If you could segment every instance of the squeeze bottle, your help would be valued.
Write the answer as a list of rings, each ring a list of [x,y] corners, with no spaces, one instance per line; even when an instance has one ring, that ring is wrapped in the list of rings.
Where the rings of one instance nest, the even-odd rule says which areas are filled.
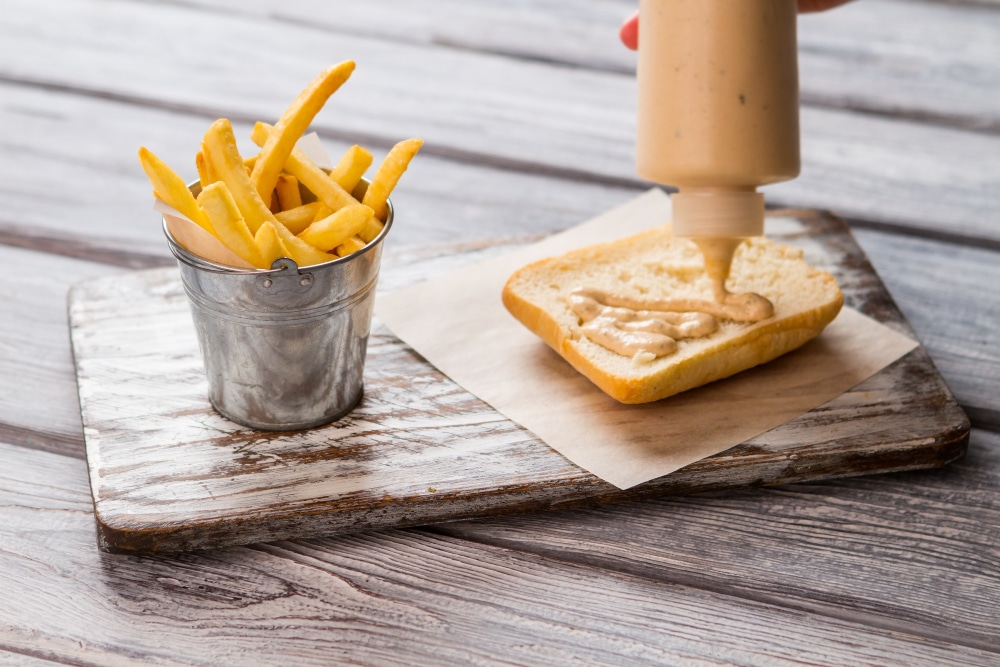
[[[763,234],[764,198],[756,187],[795,178],[800,170],[796,28],[797,0],[640,0],[638,71],[637,174],[644,179],[679,188],[672,196],[674,235],[693,238],[703,250],[710,275],[724,283],[734,251],[743,238]]]

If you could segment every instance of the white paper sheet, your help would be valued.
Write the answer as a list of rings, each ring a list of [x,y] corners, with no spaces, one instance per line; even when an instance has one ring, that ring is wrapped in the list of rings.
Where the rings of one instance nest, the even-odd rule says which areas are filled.
[[[501,304],[501,289],[510,275],[526,263],[592,244],[614,240],[667,222],[670,216],[670,200],[661,190],[653,190],[628,203],[579,226],[521,250],[379,297],[375,313],[397,335],[448,376],[516,423],[521,424],[574,463],[622,489],[662,476],[700,459],[722,451],[773,428],[843,393],[916,347],[918,343],[846,307],[821,336],[793,353],[725,380],[653,403],[629,407],[609,398],[512,317]]]

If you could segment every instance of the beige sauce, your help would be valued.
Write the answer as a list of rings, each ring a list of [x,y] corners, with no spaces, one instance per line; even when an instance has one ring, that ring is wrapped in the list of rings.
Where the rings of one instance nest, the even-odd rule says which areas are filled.
[[[591,341],[623,356],[633,357],[639,353],[647,353],[657,357],[673,354],[677,349],[677,340],[709,336],[717,330],[719,319],[741,322],[755,322],[771,316],[774,312],[769,301],[755,294],[727,294],[727,298],[720,302],[692,299],[651,299],[630,297],[592,288],[576,288],[568,298],[570,307],[582,320],[581,330]]]
[[[755,322],[772,316],[774,311],[772,303],[763,296],[753,293],[733,294],[726,289],[725,284],[730,272],[735,251],[744,239],[738,238],[697,238],[693,241],[698,245],[704,257],[706,272],[711,282],[714,300],[719,303],[728,305],[736,316],[728,318],[735,321]]]

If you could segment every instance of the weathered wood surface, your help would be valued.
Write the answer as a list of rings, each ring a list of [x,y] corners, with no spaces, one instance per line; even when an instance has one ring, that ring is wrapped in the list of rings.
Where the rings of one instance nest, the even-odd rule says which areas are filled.
[[[663,577],[647,578],[420,531],[395,531],[334,539],[278,543],[174,557],[123,557],[94,550],[86,477],[79,460],[0,444],[0,456],[18,465],[21,475],[0,474],[0,572],[4,573],[5,604],[0,607],[0,649],[29,659],[10,664],[32,664],[30,660],[102,665],[333,664],[423,665],[684,664],[757,664],[996,665],[998,653],[953,643],[669,581]],[[37,493],[48,486],[58,490],[55,495]]]
[[[478,516],[641,498],[666,494],[940,466],[963,454],[969,426],[924,351],[919,349],[837,399],[737,447],[630,490],[620,491],[575,466],[436,371],[383,328],[376,328],[370,341],[363,400],[350,416],[327,427],[286,434],[266,434],[242,428],[217,415],[209,404],[186,300],[175,270],[163,270],[83,283],[71,295],[70,316],[92,484],[102,546],[119,551],[171,551],[436,522]],[[773,220],[787,228],[774,238],[803,245],[810,262],[834,271],[848,304],[901,331],[912,333],[841,222],[818,213],[804,212]]]
[[[945,4],[907,0],[864,0],[864,6],[847,6],[833,12],[799,18],[799,62],[803,103],[937,121],[973,129],[1000,130],[1000,109],[985,107],[978,99],[983,88],[1000,85],[1000,13],[989,7],[970,7],[960,14]],[[340,3],[334,6],[323,0],[293,0],[276,9],[268,0],[197,0],[183,3],[217,11],[221,5],[238,14],[290,22],[333,33],[375,35],[407,43],[448,46],[509,57],[632,74],[636,55],[620,47],[613,29],[638,6],[635,0],[520,0],[516,2],[470,2],[466,0],[368,0],[362,3]]]
[[[77,405],[60,384],[71,377],[61,294],[83,264],[59,256],[104,263],[108,272],[169,262],[155,223],[148,228],[148,190],[133,162],[136,146],[147,143],[183,167],[209,116],[274,117],[305,78],[337,57],[357,57],[367,80],[385,85],[320,119],[327,141],[374,138],[376,153],[402,134],[419,133],[403,114],[438,116],[427,148],[394,197],[409,215],[393,237],[402,244],[517,239],[558,230],[630,198],[645,187],[631,176],[630,54],[619,48],[613,32],[632,0],[608,0],[283,2],[139,3],[131,14],[118,3],[21,2],[6,2],[0,24],[0,244],[24,249],[41,282],[26,291],[10,273],[0,294],[0,439],[18,445],[0,450],[0,664],[184,664],[336,662],[430,664],[699,663],[782,664],[1000,664],[1000,645],[988,617],[997,586],[996,473],[997,432],[974,431],[969,457],[940,471],[837,481],[446,525],[452,540],[424,542],[425,530],[310,542],[308,558],[286,543],[253,574],[244,569],[244,548],[172,559],[126,558],[95,553],[84,462],[25,448],[40,447],[82,455],[82,440],[65,440]],[[791,190],[770,192],[771,201],[833,209],[851,217],[861,243],[973,421],[997,429],[1000,388],[997,211],[997,0],[860,0],[801,23],[806,172]],[[363,119],[357,108],[401,93],[410,97]],[[222,56],[224,40],[256,36],[257,44]],[[419,279],[419,267],[400,263],[393,279]],[[166,45],[163,29],[183,25],[183,42]],[[398,38],[414,24],[421,29],[401,49]],[[29,336],[17,324],[24,312],[36,326]],[[234,22],[219,9],[233,4],[244,16]],[[365,34],[348,44],[337,32]],[[38,186],[44,174],[59,188]]]
[[[0,79],[142,105],[246,121],[276,117],[303,84],[316,74],[316,62],[353,58],[364,64],[351,82],[317,119],[316,128],[327,136],[383,146],[413,134],[428,140],[423,152],[540,174],[555,174],[612,185],[635,185],[633,158],[635,85],[631,75],[578,68],[569,69],[435,45],[394,43],[388,48],[384,39],[285,23],[276,31],[274,21],[176,6],[115,1],[34,0],[9,6],[0,25]],[[1000,243],[1000,232],[992,220],[1000,205],[1000,136],[842,110],[803,108],[803,174],[799,179],[768,189],[773,203],[831,209],[844,216],[913,227],[929,233],[979,237]],[[278,67],[269,50],[282,54]]]
[[[0,260],[6,276],[16,276],[17,280],[6,280],[0,290],[0,383],[0,438],[63,453],[74,451],[81,456],[83,443],[75,374],[73,370],[65,303],[67,287],[78,281],[115,272],[114,268],[105,265],[43,255],[39,253],[0,246]]]
[[[1000,435],[974,429],[967,457],[941,471],[903,473],[748,491],[706,494],[592,509],[448,524],[433,528],[435,532],[584,565],[638,574],[647,578],[730,592],[742,597],[864,622],[879,627],[996,649],[1000,623],[995,604],[1000,597]]]
[[[163,236],[158,215],[152,209],[151,189],[135,158],[139,145],[151,146],[162,158],[189,179],[197,178],[192,157],[209,123],[204,116],[132,105],[117,101],[0,83],[0,127],[17,127],[17,133],[0,135],[0,175],[6,205],[0,209],[0,241],[135,268],[154,265],[155,258],[172,264]],[[634,197],[641,189],[572,180],[460,162],[422,153],[392,195],[398,213],[389,245],[438,244],[522,235],[545,235],[565,228]],[[50,173],[58,178],[58,197],[39,185],[33,174]],[[323,141],[333,156],[349,145],[328,137]],[[236,131],[242,138],[249,135],[250,125],[237,122]],[[380,158],[384,151],[373,146],[373,152]]]
[[[996,338],[1000,314],[1000,253],[986,249],[905,237],[858,229],[856,235],[875,265],[894,298],[915,329],[965,410],[977,425],[1000,429],[1000,403],[997,384],[1000,379],[1000,342]]]

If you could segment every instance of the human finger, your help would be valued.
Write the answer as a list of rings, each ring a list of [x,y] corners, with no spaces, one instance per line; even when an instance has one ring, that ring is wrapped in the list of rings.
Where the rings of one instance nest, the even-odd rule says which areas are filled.
[[[626,47],[635,51],[638,47],[638,25],[639,13],[638,10],[623,22],[619,34],[621,40]],[[844,4],[851,0],[798,0],[798,11],[801,13],[808,13],[822,11]]]
[[[635,50],[638,48],[638,26],[639,12],[635,11],[622,25],[619,34],[621,40],[628,49]]]

